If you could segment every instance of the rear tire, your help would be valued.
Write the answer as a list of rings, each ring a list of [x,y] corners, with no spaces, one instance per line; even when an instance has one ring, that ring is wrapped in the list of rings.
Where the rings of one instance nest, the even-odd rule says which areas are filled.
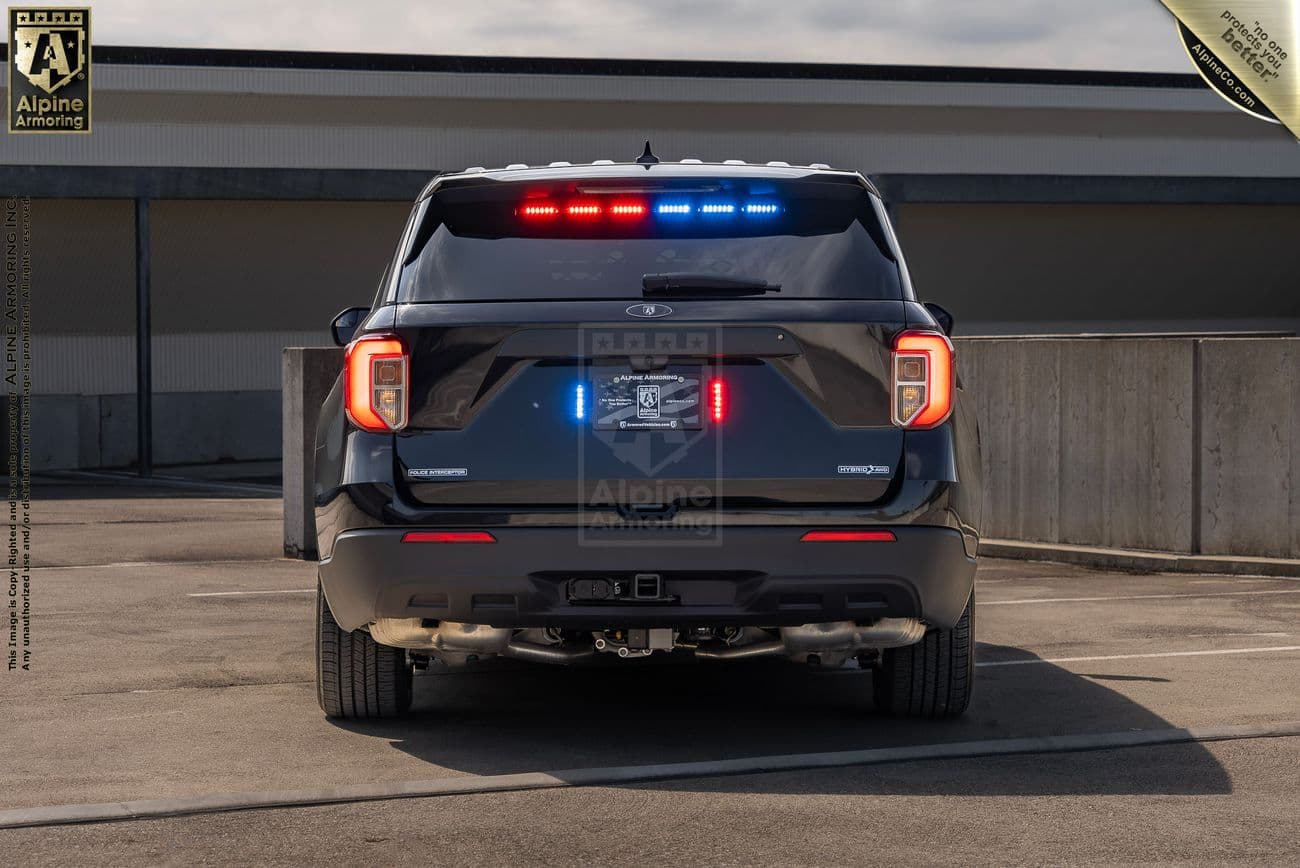
[[[413,673],[405,650],[377,644],[365,630],[345,631],[336,623],[318,582],[317,606],[316,657],[316,675],[319,704],[327,717],[339,719],[370,719],[391,718],[403,715],[410,708]]]
[[[919,718],[940,719],[960,716],[968,708],[973,684],[975,639],[972,596],[957,624],[952,630],[929,630],[921,641],[911,646],[884,650],[873,676],[874,701],[878,709],[890,715]]]

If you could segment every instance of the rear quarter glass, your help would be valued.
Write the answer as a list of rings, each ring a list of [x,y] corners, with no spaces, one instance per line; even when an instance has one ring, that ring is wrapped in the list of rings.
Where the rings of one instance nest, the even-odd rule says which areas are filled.
[[[869,192],[859,184],[726,178],[637,184],[569,180],[557,183],[504,183],[440,190],[434,194],[413,234],[399,281],[396,300],[402,303],[518,300],[641,299],[643,275],[677,273],[762,281],[782,287],[767,299],[903,299],[899,268]]]

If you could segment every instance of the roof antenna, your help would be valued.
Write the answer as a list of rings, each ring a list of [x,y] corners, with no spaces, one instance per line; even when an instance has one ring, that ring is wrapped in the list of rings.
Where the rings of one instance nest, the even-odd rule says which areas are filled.
[[[647,140],[642,155],[635,160],[635,163],[645,165],[648,171],[651,166],[661,161],[653,154],[649,140]]]

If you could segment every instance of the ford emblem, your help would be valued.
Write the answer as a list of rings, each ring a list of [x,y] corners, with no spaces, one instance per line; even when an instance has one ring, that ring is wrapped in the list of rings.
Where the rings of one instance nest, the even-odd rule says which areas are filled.
[[[642,303],[629,306],[625,311],[631,316],[642,318],[658,318],[670,315],[673,312],[671,307],[664,304],[654,303]]]

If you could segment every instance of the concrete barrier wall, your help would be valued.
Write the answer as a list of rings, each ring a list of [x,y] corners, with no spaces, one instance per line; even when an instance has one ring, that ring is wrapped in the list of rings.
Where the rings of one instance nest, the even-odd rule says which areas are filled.
[[[1204,340],[1199,345],[1200,396],[1199,409],[1199,540],[1204,552],[1300,558],[1300,338],[1267,340]]]
[[[282,431],[283,439],[284,551],[286,556],[313,559],[317,557],[314,505],[314,478],[313,461],[316,429],[320,408],[342,369],[345,353],[340,347],[325,348],[284,348],[282,357],[283,409]]]
[[[982,438],[987,501],[983,533],[985,537],[1199,554],[1300,557],[1300,338],[1191,339],[1187,338],[1015,339],[957,339],[959,376],[977,409]],[[292,556],[315,552],[310,463],[317,410],[341,366],[341,350],[287,349],[284,358],[285,551]]]
[[[158,392],[153,396],[154,460],[157,465],[206,463],[237,460],[274,460],[281,454],[280,427],[281,391],[267,390],[192,392]],[[35,395],[31,407],[34,436],[32,466],[35,471],[64,469],[129,467],[137,462],[136,397],[133,393],[97,395]]]
[[[979,411],[988,499],[983,533],[989,537],[1174,552],[1299,557],[1300,548],[1300,338],[1084,339],[958,339],[958,370]]]

